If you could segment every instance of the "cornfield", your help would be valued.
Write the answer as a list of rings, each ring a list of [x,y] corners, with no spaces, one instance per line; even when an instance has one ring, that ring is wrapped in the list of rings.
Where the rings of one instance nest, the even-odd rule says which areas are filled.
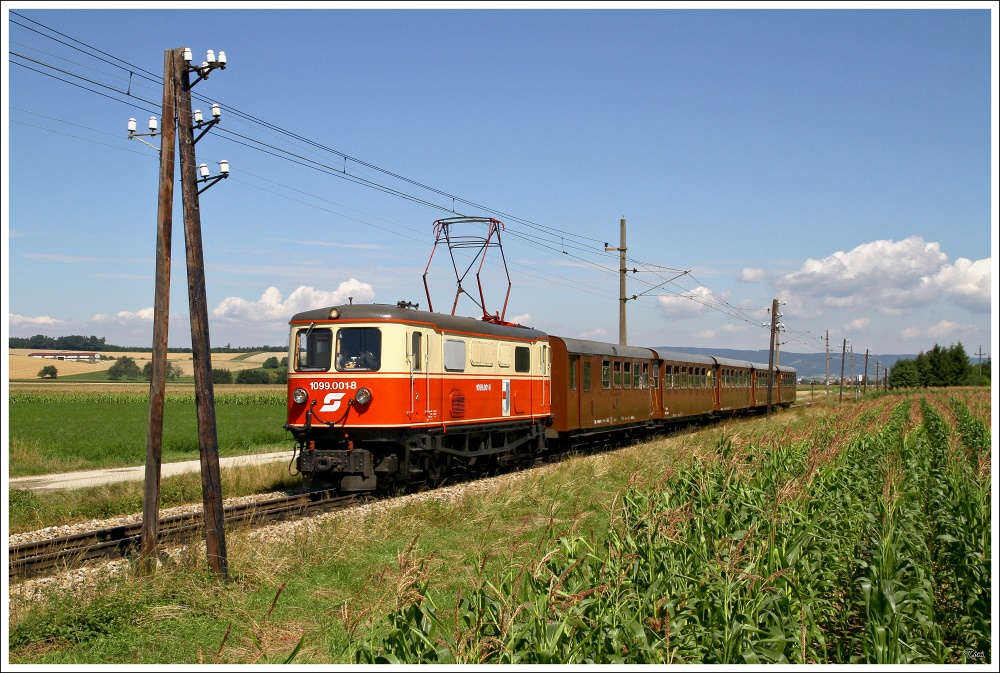
[[[919,397],[887,397],[841,411],[799,434],[750,444],[733,435],[719,441],[712,459],[698,460],[656,483],[635,483],[620,495],[607,536],[602,541],[575,531],[549,534],[547,547],[525,560],[510,550],[493,559],[481,554],[469,586],[452,606],[438,606],[423,560],[413,558],[413,547],[399,558],[405,577],[397,606],[359,641],[353,658],[359,663],[501,663],[505,664],[778,663],[990,663],[991,509],[989,410],[973,412],[965,400],[953,395],[946,403]]]

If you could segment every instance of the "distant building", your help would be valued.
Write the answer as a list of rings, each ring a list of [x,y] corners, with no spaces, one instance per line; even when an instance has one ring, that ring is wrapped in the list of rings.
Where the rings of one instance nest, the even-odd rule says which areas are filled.
[[[40,352],[30,353],[29,357],[48,359],[54,359],[68,361],[89,362],[93,363],[97,362],[100,356],[97,352],[54,351],[56,352]]]

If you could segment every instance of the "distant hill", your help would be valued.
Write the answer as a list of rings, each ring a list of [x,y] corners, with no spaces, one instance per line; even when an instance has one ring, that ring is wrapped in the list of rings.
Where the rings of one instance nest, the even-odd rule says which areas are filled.
[[[796,368],[798,378],[826,378],[826,353],[800,353],[780,351],[780,365]],[[653,346],[652,348],[686,353],[715,356],[766,364],[770,353],[766,350],[744,350],[722,349],[682,346]],[[880,362],[880,367],[893,366],[898,359],[916,359],[917,354],[869,354],[868,378],[873,379],[875,375],[875,361]],[[834,353],[831,349],[829,369],[831,379],[839,378],[841,369],[841,352]],[[864,374],[865,360],[864,353],[854,353],[854,374],[859,375]],[[848,352],[844,365],[844,375],[849,378],[851,369],[850,354]]]

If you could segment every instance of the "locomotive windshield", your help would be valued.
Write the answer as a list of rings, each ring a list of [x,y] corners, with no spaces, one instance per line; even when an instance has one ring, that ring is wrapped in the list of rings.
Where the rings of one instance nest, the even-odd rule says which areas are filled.
[[[298,332],[296,338],[296,371],[329,371],[331,362],[332,342],[332,330],[324,328],[315,329],[312,325],[309,329]]]
[[[336,341],[336,363],[338,371],[376,371],[380,369],[381,359],[381,331],[377,328],[359,327],[357,328],[342,328],[338,330]]]

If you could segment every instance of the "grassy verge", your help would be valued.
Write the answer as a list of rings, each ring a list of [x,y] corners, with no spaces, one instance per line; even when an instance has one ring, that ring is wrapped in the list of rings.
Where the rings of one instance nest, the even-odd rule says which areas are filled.
[[[143,481],[110,483],[87,488],[49,492],[14,490],[9,491],[8,522],[11,534],[133,513],[142,511]],[[301,487],[301,477],[290,475],[288,462],[222,468],[223,497],[227,498],[297,489]],[[200,472],[176,475],[161,479],[161,509],[203,501]]]
[[[152,579],[128,571],[70,591],[51,589],[32,601],[11,590],[9,633],[10,661],[31,664],[281,663],[353,663],[358,661],[679,662],[873,662],[879,627],[866,614],[893,616],[874,601],[884,576],[905,592],[905,647],[917,652],[908,661],[960,660],[945,629],[933,630],[926,621],[921,586],[953,586],[936,565],[956,565],[926,543],[931,524],[949,519],[915,504],[934,471],[920,443],[903,444],[910,433],[923,433],[918,405],[892,395],[859,403],[795,410],[771,418],[732,422],[609,453],[574,458],[557,465],[480,483],[452,496],[446,490],[427,498],[290,530],[268,542],[252,533],[229,532],[230,581],[222,582],[206,573],[202,549],[167,561]],[[957,494],[949,513],[969,509],[972,522],[990,522],[971,470],[953,468]],[[975,523],[952,553],[989,567],[989,547],[983,548],[982,523]],[[964,600],[981,601],[980,584],[961,583]],[[982,630],[983,613],[964,611],[955,616]],[[903,574],[888,571],[900,558],[909,564]],[[903,532],[916,551],[900,547]]]

